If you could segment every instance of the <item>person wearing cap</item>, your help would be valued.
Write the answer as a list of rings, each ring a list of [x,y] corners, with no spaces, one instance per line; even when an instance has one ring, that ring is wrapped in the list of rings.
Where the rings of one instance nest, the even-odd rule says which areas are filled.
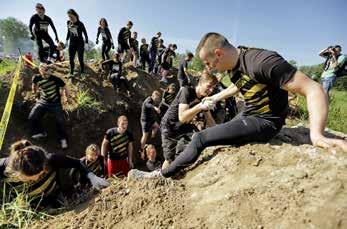
[[[49,16],[45,15],[45,9],[43,5],[37,2],[36,7],[36,14],[33,15],[30,19],[29,26],[29,30],[31,34],[31,39],[36,41],[38,48],[38,54],[40,61],[41,62],[45,62],[50,60],[50,58],[53,58],[54,50],[54,43],[48,32],[48,28],[50,25],[55,35],[55,38],[56,42],[59,42],[58,35],[56,29],[52,20]],[[49,58],[47,59],[44,58],[44,52],[43,41],[45,41],[49,46]]]

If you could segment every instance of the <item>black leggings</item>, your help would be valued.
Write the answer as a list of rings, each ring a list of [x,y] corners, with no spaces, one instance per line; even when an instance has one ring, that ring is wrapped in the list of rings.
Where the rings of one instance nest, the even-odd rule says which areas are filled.
[[[74,72],[75,65],[74,61],[76,53],[77,51],[78,55],[78,59],[80,64],[81,73],[84,73],[84,42],[80,42],[78,43],[70,43],[69,50],[70,69],[70,74],[73,74]]]
[[[53,41],[49,34],[45,32],[39,32],[36,36],[36,42],[38,46],[38,52],[39,58],[41,62],[45,62],[45,53],[42,41],[43,39],[49,46],[49,57],[53,57],[54,52],[55,50],[55,46]]]
[[[146,63],[149,67],[150,63],[150,60],[149,55],[145,55],[147,56],[141,56],[140,59],[141,65],[141,69],[144,70],[146,69]]]
[[[109,52],[111,48],[112,45],[110,41],[104,41],[102,45],[102,58],[103,60],[107,60],[110,59]]]
[[[162,171],[163,177],[169,177],[174,175],[178,172],[194,163],[198,158],[201,153],[206,147],[220,145],[234,145],[245,144],[251,142],[264,142],[268,141],[276,135],[281,128],[276,127],[274,123],[265,119],[251,116],[243,116],[241,115],[226,123],[215,126],[194,134],[192,140],[185,150],[170,164],[170,166]]]

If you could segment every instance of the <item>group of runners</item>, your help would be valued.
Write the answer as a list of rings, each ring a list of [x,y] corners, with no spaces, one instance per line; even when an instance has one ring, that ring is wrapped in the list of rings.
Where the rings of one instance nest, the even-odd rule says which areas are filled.
[[[57,176],[60,169],[69,167],[75,186],[84,187],[90,185],[97,189],[108,186],[108,182],[104,178],[121,175],[137,179],[163,177],[170,177],[194,163],[206,147],[220,145],[231,145],[236,146],[254,142],[269,142],[283,127],[288,111],[288,92],[296,93],[306,97],[310,124],[310,138],[313,145],[325,148],[338,147],[347,153],[347,144],[346,140],[324,137],[324,129],[327,121],[328,107],[327,95],[319,84],[294,67],[276,52],[255,48],[235,47],[223,35],[216,33],[207,33],[201,40],[196,50],[196,54],[207,67],[198,78],[197,83],[193,83],[188,70],[188,63],[195,56],[188,52],[179,63],[178,79],[179,85],[169,84],[164,92],[157,90],[143,102],[140,119],[142,131],[139,156],[146,161],[146,171],[136,170],[134,144],[137,140],[128,128],[128,118],[123,115],[118,117],[117,125],[106,131],[100,148],[94,144],[86,148],[86,156],[79,160],[58,154],[51,154],[27,140],[18,141],[11,146],[10,156],[0,160],[0,175],[2,179],[29,185],[29,195],[45,197],[44,200],[57,200],[62,181]],[[53,75],[51,65],[43,63],[39,66],[40,74],[33,76],[33,92],[39,90],[41,94],[29,116],[33,132],[32,139],[38,139],[48,136],[39,123],[43,116],[48,111],[55,114],[58,134],[62,149],[68,148],[68,144],[64,124],[61,101],[69,101],[69,93],[63,80]],[[118,53],[109,61],[108,51],[114,46],[111,34],[105,19],[101,19],[98,34],[102,34],[103,42],[103,66],[109,65],[111,81],[116,82],[122,74],[122,65],[127,56],[126,52],[132,47],[136,36],[131,36],[132,21],[122,28],[118,37]],[[88,42],[86,30],[75,11],[69,10],[68,32],[70,59],[70,65],[76,52],[83,63],[84,42]],[[47,34],[47,25],[54,27],[51,19],[44,15],[39,15],[44,6],[37,4],[37,15],[32,16],[31,23],[41,28],[33,34],[39,47],[43,46],[41,39],[46,41],[52,49],[56,49],[52,40]],[[154,71],[159,48],[161,34],[157,33],[151,42],[155,49],[150,49],[145,61],[149,66],[149,71]],[[243,95],[245,104],[243,112],[237,112],[234,96],[239,93]],[[232,84],[227,86],[213,74],[213,70],[225,74],[230,78]],[[148,144],[151,137],[155,137],[157,133],[161,133],[161,146]],[[162,54],[171,59],[175,52],[176,45],[172,45]],[[161,81],[166,81],[167,65],[160,63],[164,73]],[[159,161],[157,153],[158,147],[163,150],[164,161]],[[148,50],[147,44],[142,40],[143,45],[147,45],[147,49],[140,50],[140,58],[142,63],[141,52]],[[53,57],[54,52],[50,50],[48,60]],[[39,56],[41,61],[42,51]],[[118,74],[116,78],[113,73]],[[83,74],[83,64],[81,70]]]

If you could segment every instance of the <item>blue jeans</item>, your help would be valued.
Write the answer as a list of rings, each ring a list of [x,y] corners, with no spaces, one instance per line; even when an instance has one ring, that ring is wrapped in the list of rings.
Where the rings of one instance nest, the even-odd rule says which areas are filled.
[[[324,78],[321,80],[324,91],[328,94],[331,89],[332,89],[333,85],[334,84],[336,80],[336,76],[332,76],[334,77],[328,77]]]

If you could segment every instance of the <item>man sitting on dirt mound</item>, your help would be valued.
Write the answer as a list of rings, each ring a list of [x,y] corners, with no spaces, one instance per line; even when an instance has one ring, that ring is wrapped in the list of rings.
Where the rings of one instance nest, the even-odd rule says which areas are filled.
[[[267,142],[277,134],[285,123],[288,110],[288,91],[302,95],[306,97],[310,120],[310,137],[313,145],[325,148],[338,146],[347,152],[347,142],[342,140],[328,138],[323,135],[324,128],[326,124],[328,109],[327,98],[321,86],[291,65],[275,52],[260,49],[240,47],[236,48],[223,36],[217,33],[207,33],[198,44],[197,53],[209,69],[214,69],[221,73],[231,70],[233,74],[231,79],[233,84],[223,91],[207,99],[214,103],[241,92],[245,99],[245,111],[230,121],[204,130],[194,135],[192,140],[182,153],[165,169],[147,173],[134,170],[128,175],[137,178],[148,178],[161,176],[168,177],[173,176],[179,171],[187,167],[196,161],[203,150],[208,146],[244,144],[252,142]]]
[[[39,88],[40,92],[40,96],[37,100],[35,105],[32,109],[29,115],[29,120],[31,124],[33,133],[32,138],[35,139],[43,138],[47,136],[47,134],[41,126],[40,122],[43,117],[47,112],[55,115],[56,124],[58,137],[60,141],[62,149],[66,149],[68,147],[67,142],[67,137],[64,126],[64,113],[62,108],[61,99],[61,95],[63,96],[64,102],[68,102],[68,91],[63,80],[56,76],[52,75],[52,69],[50,65],[44,64],[40,64],[39,69],[40,74],[34,76],[32,81],[33,83],[32,89],[35,96]]]

